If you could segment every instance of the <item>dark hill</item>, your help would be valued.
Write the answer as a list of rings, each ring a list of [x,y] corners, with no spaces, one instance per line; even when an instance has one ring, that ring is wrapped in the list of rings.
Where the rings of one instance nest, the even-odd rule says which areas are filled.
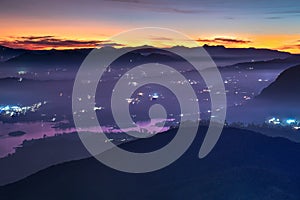
[[[10,48],[3,46],[0,45],[0,62],[2,62],[18,56],[26,52],[28,50],[20,49],[16,49]]]
[[[292,55],[289,53],[266,49],[246,48],[227,48],[223,46],[211,46],[205,45],[204,48],[211,56],[218,66],[226,66],[238,63],[253,62],[262,61],[266,61],[276,59],[285,59]]]
[[[231,116],[233,121],[243,121],[261,123],[274,116],[278,117],[282,119],[287,118],[294,118],[298,119],[300,116],[299,104],[300,100],[300,65],[295,66],[284,70],[276,79],[276,80],[267,87],[263,89],[259,95],[254,98],[254,100],[248,103],[244,107],[239,107],[231,111],[229,111],[228,115]],[[254,120],[252,116],[256,116]],[[242,116],[241,113],[245,113]]]
[[[126,199],[232,199],[262,199],[267,200],[300,199],[300,145],[281,138],[270,138],[253,132],[229,128],[225,129],[217,145],[209,156],[201,160],[197,156],[202,141],[205,128],[201,127],[193,144],[181,158],[171,165],[159,171],[143,174],[129,174],[116,171],[105,166],[92,158],[60,164],[49,168],[18,182],[0,188],[1,200],[26,199]],[[145,139],[128,143],[123,146],[132,151],[146,150],[170,140],[175,132],[171,131],[167,133],[157,135],[149,139]]]
[[[274,102],[289,103],[296,103],[300,102],[300,65],[296,66],[288,69],[281,73],[278,77],[271,85],[264,89],[261,93],[257,98],[259,99],[263,99],[270,100]]]
[[[80,65],[86,56],[92,49],[85,49],[63,50],[41,50],[37,51],[23,50],[12,49],[8,48],[4,51],[0,50],[0,57],[2,52],[10,52],[11,51],[20,53],[14,53],[13,56],[3,56],[7,59],[3,59],[3,61],[6,61],[4,66],[9,66],[13,67],[20,66],[29,67],[33,65],[38,65],[38,67],[44,66],[65,67],[71,66],[72,67],[80,66]],[[226,48],[222,46],[207,46],[207,45],[203,47],[210,55],[215,62],[216,62],[217,66],[222,66],[231,65],[236,63],[256,61],[262,61],[276,59],[283,59],[287,58],[292,55],[285,52],[281,52],[273,50],[264,49],[244,48]],[[190,55],[191,59],[195,58],[199,59],[199,51],[197,51],[197,48],[188,48],[180,46],[170,48],[179,52],[185,52],[186,55]],[[110,47],[105,47],[100,50],[103,54],[112,54],[118,51],[122,51],[131,48],[125,48],[117,49]],[[144,46],[144,49],[150,47]],[[157,53],[161,55],[161,51]]]
[[[27,66],[38,65],[39,67],[43,66],[56,67],[66,67],[74,65],[80,65],[86,56],[85,52],[82,52],[74,50],[69,50],[61,51],[55,50],[51,50],[49,51],[29,51],[7,61],[6,62],[7,65],[16,66],[20,65],[25,67]]]
[[[300,64],[300,55],[292,55],[287,58],[283,58],[285,59],[278,58],[270,60],[253,62],[239,63],[229,66],[227,66],[221,69],[234,70],[248,70],[252,68],[252,69],[257,70],[284,70],[289,68],[290,67]]]

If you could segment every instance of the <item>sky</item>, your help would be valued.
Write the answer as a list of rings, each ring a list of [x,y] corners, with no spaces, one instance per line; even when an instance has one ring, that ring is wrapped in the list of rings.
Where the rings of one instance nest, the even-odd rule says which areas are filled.
[[[197,41],[199,45],[223,45],[227,47],[250,47],[274,49],[296,53],[300,53],[300,1],[295,0],[177,0],[53,0],[0,0],[0,44],[12,47],[35,49],[49,49],[54,48],[59,49],[92,47],[96,45],[109,45],[119,47],[125,46],[108,39],[114,35],[133,28],[146,27],[160,27],[173,29],[182,32]],[[171,39],[168,45],[172,45]]]

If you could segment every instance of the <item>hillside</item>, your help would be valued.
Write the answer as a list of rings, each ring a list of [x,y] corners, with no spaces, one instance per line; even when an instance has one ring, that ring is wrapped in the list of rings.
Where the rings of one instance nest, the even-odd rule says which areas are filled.
[[[60,67],[79,66],[91,49],[58,50],[27,50],[13,49],[5,47],[0,48],[0,57],[2,57],[1,61],[7,61],[2,66],[17,66],[21,65],[25,67],[32,67],[32,65],[42,65]],[[223,46],[211,46],[205,45],[204,48],[209,54],[217,65],[218,66],[223,66],[232,65],[237,63],[257,61],[263,61],[277,59],[285,59],[292,55],[291,54],[274,50],[263,49],[247,48],[226,48]],[[190,59],[196,58],[199,59],[197,48],[189,48],[180,46],[170,48],[170,50],[176,50],[176,52],[181,52],[186,55],[190,55]],[[101,48],[101,53],[106,54],[112,54],[118,51],[126,50],[131,48],[124,47],[126,48],[117,49],[110,47]],[[150,48],[145,46],[143,48]],[[164,49],[168,51],[168,48]]]
[[[0,45],[0,62],[3,62],[18,56],[26,52],[28,50],[20,49],[16,49],[10,48],[3,46]]]
[[[271,85],[264,89],[261,93],[257,98],[259,99],[272,100],[272,102],[275,102],[283,104],[292,103],[298,103],[300,100],[300,92],[299,94],[300,88],[300,65],[297,65],[282,72],[278,77]]]
[[[286,58],[280,59],[280,58],[268,60],[264,60],[260,61],[252,62],[239,63],[221,68],[224,70],[246,70],[248,71],[252,69],[253,70],[279,70],[283,69],[284,70],[290,67],[300,64],[300,56],[298,55],[293,55]]]
[[[2,200],[11,199],[86,199],[210,199],[262,199],[266,200],[299,199],[300,175],[299,169],[300,165],[300,145],[281,138],[270,138],[253,132],[229,128],[225,129],[218,143],[212,153],[207,157],[201,160],[197,156],[206,128],[201,127],[193,144],[183,156],[173,164],[162,170],[145,174],[129,174],[116,171],[105,166],[92,158],[65,163],[48,168],[21,181],[0,188],[0,195]],[[173,137],[174,131],[157,135],[149,139],[145,139],[125,144],[123,148],[136,152],[153,149],[168,141]]]

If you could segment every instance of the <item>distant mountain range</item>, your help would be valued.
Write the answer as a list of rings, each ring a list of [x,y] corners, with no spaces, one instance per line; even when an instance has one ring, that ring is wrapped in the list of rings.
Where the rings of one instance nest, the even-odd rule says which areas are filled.
[[[250,131],[226,128],[214,150],[204,159],[198,159],[198,153],[206,128],[201,126],[192,146],[180,159],[166,168],[155,172],[143,174],[131,174],[119,172],[103,165],[93,158],[70,162],[54,166],[41,171],[20,181],[0,188],[1,200],[26,199],[32,200],[39,199],[47,200],[52,199],[118,199],[203,199],[209,200],[222,199],[236,200],[240,199],[251,200],[255,199],[274,200],[280,200],[284,199],[295,200],[300,196],[300,170],[300,145],[281,138],[272,138]],[[147,139],[143,139],[125,144],[120,147],[135,152],[144,152],[159,147],[172,139],[176,129]],[[187,134],[190,129],[186,129]]]
[[[232,65],[223,67],[222,69],[235,70],[271,70],[286,69],[295,65],[300,64],[300,55],[292,55],[286,58],[279,58],[268,60],[252,62],[239,63]]]
[[[287,58],[292,55],[290,53],[282,52],[275,50],[264,49],[248,48],[227,48],[223,46],[211,46],[205,45],[204,48],[211,56],[216,63],[218,67],[225,66],[234,64],[238,63],[251,62],[264,61],[276,59],[283,59]],[[230,64],[230,60],[235,61]]]
[[[63,50],[34,50],[14,49],[0,46],[0,61],[10,65],[16,66],[21,65],[26,66],[34,64],[47,65],[63,66],[72,64],[73,65],[79,66],[86,56],[92,49],[85,49]],[[210,54],[217,66],[225,66],[243,62],[263,61],[275,59],[283,59],[288,58],[292,54],[273,50],[264,49],[246,48],[226,48],[223,46],[211,46],[205,45],[204,49]],[[179,52],[184,52],[189,54],[191,59],[200,59],[198,53],[197,48],[189,48],[181,46],[171,47],[170,50],[175,50]],[[129,47],[118,49],[111,47],[104,47],[100,49],[105,53],[112,53],[115,51],[120,51],[131,48]],[[150,48],[145,46],[140,48]]]
[[[28,51],[29,50],[21,49],[16,49],[10,48],[3,46],[0,45],[0,62],[3,62],[15,57],[16,57]]]

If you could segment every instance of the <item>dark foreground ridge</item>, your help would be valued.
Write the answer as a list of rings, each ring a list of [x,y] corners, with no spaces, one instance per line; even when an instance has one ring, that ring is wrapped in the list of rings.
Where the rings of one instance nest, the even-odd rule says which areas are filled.
[[[277,102],[282,104],[293,103],[297,103],[298,105],[300,98],[300,92],[299,94],[300,86],[300,75],[299,77],[300,71],[300,65],[297,65],[286,70],[279,75],[275,82],[274,82],[269,86],[263,90],[261,94],[257,98],[264,99],[272,99],[273,102]]]
[[[20,181],[0,188],[0,194],[1,200],[11,199],[28,199],[32,200],[61,199],[177,199],[250,199],[278,200],[287,199],[300,199],[300,145],[281,138],[272,138],[256,133],[244,130],[229,128],[224,129],[221,138],[212,152],[205,159],[198,159],[198,153],[206,128],[200,127],[195,141],[185,154],[173,164],[159,171],[143,174],[130,174],[116,171],[103,165],[93,158],[70,162],[50,167]],[[175,129],[166,133],[157,135],[149,139],[143,139],[125,144],[123,147],[132,151],[139,152],[151,149],[155,146],[158,147],[171,139],[175,133]]]

